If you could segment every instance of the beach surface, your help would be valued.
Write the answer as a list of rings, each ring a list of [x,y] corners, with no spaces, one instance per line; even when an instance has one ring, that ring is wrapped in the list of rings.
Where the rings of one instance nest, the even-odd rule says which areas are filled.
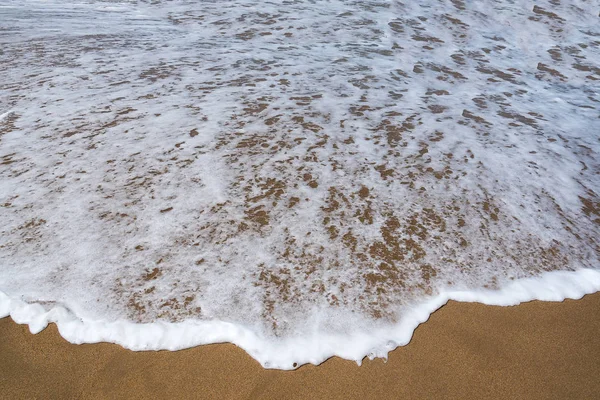
[[[56,320],[65,338],[74,343],[110,341],[132,350],[178,350],[210,343],[233,342],[264,367],[291,370],[306,364],[319,364],[332,356],[359,361],[366,356],[386,356],[389,350],[408,342],[415,327],[449,298],[507,306],[530,300],[560,300],[600,291],[600,95],[599,11],[594,2],[516,1],[387,2],[367,0],[257,2],[253,0],[210,1],[4,0],[0,11],[0,313],[37,331]],[[182,368],[162,367],[181,375]]]
[[[469,398],[588,399],[600,397],[600,300],[600,292],[577,300],[566,300],[560,303],[535,301],[512,307],[487,306],[475,303],[450,302],[435,313],[417,329],[410,344],[391,352],[387,363],[380,359],[365,360],[360,368],[355,362],[333,358],[318,366],[306,365],[295,371],[265,370],[242,350],[230,344],[209,345],[175,352],[133,352],[108,343],[73,345],[61,338],[53,324],[38,335],[31,335],[25,325],[17,325],[9,318],[0,319],[0,354],[0,398],[88,398],[145,398],[207,398],[240,399],[263,398],[293,399],[318,398],[336,399],[363,398]]]

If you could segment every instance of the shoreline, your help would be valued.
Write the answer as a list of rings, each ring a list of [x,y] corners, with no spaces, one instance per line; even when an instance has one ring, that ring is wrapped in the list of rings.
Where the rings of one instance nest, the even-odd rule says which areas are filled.
[[[593,293],[581,299],[558,302],[533,301],[516,306],[504,307],[452,301],[431,315],[428,321],[418,327],[410,343],[390,352],[388,361],[365,359],[360,367],[354,362],[334,357],[318,366],[306,365],[294,371],[265,370],[243,350],[231,344],[206,345],[180,351],[134,352],[109,343],[75,345],[63,340],[54,324],[33,336],[26,325],[18,325],[9,318],[0,319],[0,352],[4,355],[0,367],[0,397],[13,398],[267,398],[443,398],[591,398],[600,396],[600,334],[600,293]]]
[[[516,280],[497,289],[456,290],[444,291],[404,310],[401,318],[395,324],[379,329],[338,334],[320,334],[316,337],[299,335],[286,338],[276,343],[261,337],[243,325],[221,321],[184,321],[176,323],[161,322],[138,324],[123,320],[108,322],[91,320],[81,317],[62,306],[56,306],[49,310],[36,303],[28,303],[8,296],[0,290],[0,316],[10,315],[15,322],[29,325],[30,332],[39,333],[50,323],[56,323],[62,337],[74,344],[107,342],[117,344],[127,349],[136,351],[181,350],[207,344],[231,343],[244,350],[265,368],[283,370],[294,370],[305,364],[317,365],[334,356],[360,363],[366,356],[386,358],[389,352],[398,346],[403,346],[410,342],[416,328],[429,319],[430,315],[451,300],[501,306],[511,306],[534,300],[551,301],[560,301],[564,299],[578,299],[585,295],[600,291],[600,272],[592,269],[582,269],[575,271],[556,271],[546,272],[538,276]]]

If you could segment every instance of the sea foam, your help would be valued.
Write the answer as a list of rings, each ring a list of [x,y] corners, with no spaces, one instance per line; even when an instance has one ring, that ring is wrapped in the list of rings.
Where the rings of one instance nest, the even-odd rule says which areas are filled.
[[[534,299],[562,300],[598,290],[600,219],[599,111],[600,76],[599,9],[595,2],[516,1],[279,1],[21,1],[7,0],[0,7],[0,283],[2,312],[38,331],[56,321],[63,336],[73,342],[112,341],[133,349],[175,349],[222,341],[234,342],[267,367],[288,368],[336,355],[359,361],[365,356],[385,356],[390,349],[408,342],[415,327],[449,299],[506,305]]]
[[[318,364],[334,356],[356,361],[360,365],[364,358],[387,358],[388,352],[399,346],[408,344],[417,326],[427,320],[430,314],[451,300],[466,302],[478,302],[490,305],[512,306],[532,300],[559,301],[566,299],[578,299],[588,294],[600,291],[600,272],[592,269],[584,269],[574,272],[547,272],[536,278],[525,278],[498,290],[449,291],[440,294],[412,307],[404,314],[401,322],[381,329],[350,333],[324,334],[317,332],[313,335],[280,339],[264,338],[244,326],[220,321],[187,321],[179,323],[158,322],[146,324],[133,323],[125,320],[110,322],[81,319],[59,305],[48,311],[36,304],[29,304],[17,299],[11,299],[0,291],[0,317],[11,316],[15,322],[29,325],[31,332],[35,334],[42,330],[51,322],[57,324],[60,334],[69,342],[78,344],[104,342],[116,343],[126,348],[137,351],[150,350],[178,350],[205,344],[230,342],[245,350],[264,367],[290,370],[307,363]]]

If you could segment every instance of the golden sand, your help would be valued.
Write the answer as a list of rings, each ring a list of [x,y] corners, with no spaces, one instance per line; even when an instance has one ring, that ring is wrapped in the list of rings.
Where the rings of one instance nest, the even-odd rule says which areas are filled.
[[[497,399],[600,399],[600,292],[576,301],[568,300],[561,303],[533,302],[514,307],[494,307],[471,303],[451,302],[432,315],[429,321],[418,328],[410,344],[392,352],[387,363],[382,360],[365,361],[361,367],[350,361],[334,358],[318,366],[305,366],[295,371],[265,370],[242,350],[230,344],[204,346],[176,352],[131,352],[111,343],[72,345],[61,339],[54,324],[38,335],[31,335],[26,326],[18,325],[8,318],[0,320],[0,398],[105,399],[121,398],[134,399],[164,398],[191,399],[248,399],[263,398],[286,399],[362,399],[379,398],[402,399],[426,398]]]

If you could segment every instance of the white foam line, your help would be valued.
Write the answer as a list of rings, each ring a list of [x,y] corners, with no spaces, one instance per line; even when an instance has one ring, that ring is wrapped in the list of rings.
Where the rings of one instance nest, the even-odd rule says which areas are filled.
[[[8,111],[2,114],[0,114],[0,121],[2,121],[7,118],[12,114],[15,112],[11,110]]]
[[[408,344],[416,327],[427,320],[432,313],[451,300],[463,302],[477,302],[489,305],[510,306],[533,300],[552,301],[561,301],[565,299],[578,299],[588,294],[600,291],[600,271],[589,269],[581,269],[573,272],[557,271],[544,273],[538,277],[518,280],[498,290],[448,291],[413,307],[398,324],[383,329],[349,335],[316,334],[311,337],[296,337],[276,342],[262,338],[246,327],[222,321],[187,321],[179,323],[158,322],[147,324],[137,324],[123,320],[108,322],[81,319],[63,307],[57,306],[47,311],[39,304],[26,303],[16,298],[11,298],[0,291],[0,317],[10,316],[16,323],[29,325],[31,333],[38,333],[51,322],[55,322],[63,338],[74,344],[105,342],[115,343],[133,351],[150,350],[177,350],[205,344],[230,342],[243,349],[264,367],[289,370],[306,363],[318,364],[333,356],[355,361],[360,364],[364,356],[387,358],[388,352],[399,346]]]

